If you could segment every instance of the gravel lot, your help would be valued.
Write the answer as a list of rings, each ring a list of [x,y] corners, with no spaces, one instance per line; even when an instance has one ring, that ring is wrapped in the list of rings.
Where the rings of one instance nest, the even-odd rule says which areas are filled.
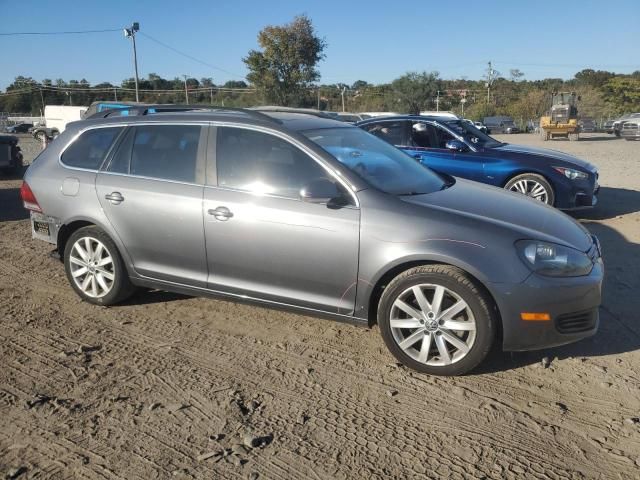
[[[229,478],[250,479],[459,478],[619,479],[640,478],[640,270],[640,144],[593,133],[577,143],[561,140],[542,142],[534,135],[501,136],[504,141],[554,148],[583,157],[600,167],[602,189],[597,209],[575,216],[600,237],[604,252],[606,272],[600,331],[595,337],[570,346],[547,351],[512,354],[495,352],[481,370],[462,378],[439,378],[419,375],[397,365],[386,350],[377,331],[243,305],[158,292],[142,292],[124,305],[104,309],[81,302],[68,285],[60,262],[49,257],[50,245],[31,240],[28,220],[18,198],[20,180],[0,177],[0,474],[8,478]],[[39,146],[26,136],[20,140],[28,160],[34,158]]]

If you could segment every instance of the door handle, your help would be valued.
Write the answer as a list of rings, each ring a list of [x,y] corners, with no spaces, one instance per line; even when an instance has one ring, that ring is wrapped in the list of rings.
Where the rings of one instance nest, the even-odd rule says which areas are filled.
[[[109,201],[111,203],[115,205],[119,204],[124,201],[124,198],[121,193],[116,191],[109,194],[105,195],[105,199]]]
[[[233,214],[227,207],[221,206],[214,209],[210,209],[208,210],[208,214],[214,216],[215,219],[221,221],[225,221],[234,216],[233,215]]]
[[[414,154],[412,155],[415,160],[419,161],[423,160],[423,155],[421,154]]]

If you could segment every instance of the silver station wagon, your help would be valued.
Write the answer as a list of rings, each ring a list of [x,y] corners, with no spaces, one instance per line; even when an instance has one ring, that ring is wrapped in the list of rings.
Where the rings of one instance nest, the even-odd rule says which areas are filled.
[[[32,237],[55,244],[70,284],[83,300],[100,305],[111,305],[129,297],[137,286],[249,302],[370,326],[377,324],[388,348],[399,361],[421,372],[446,375],[462,374],[478,366],[495,343],[505,350],[528,350],[566,344],[596,333],[603,268],[598,240],[570,217],[530,198],[501,189],[433,172],[401,151],[357,127],[314,114],[274,109],[269,111],[198,108],[180,112],[132,106],[124,116],[112,110],[72,124],[29,167],[20,193],[26,208],[31,211]]]

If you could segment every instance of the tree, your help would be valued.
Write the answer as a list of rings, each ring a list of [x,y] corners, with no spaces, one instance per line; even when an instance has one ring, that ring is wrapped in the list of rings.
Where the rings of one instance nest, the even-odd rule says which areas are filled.
[[[363,80],[357,80],[352,84],[351,89],[355,91],[362,90],[366,88],[371,86],[369,83]]]
[[[548,94],[541,90],[532,90],[514,102],[507,108],[507,112],[514,118],[526,122],[530,120],[538,120],[549,108],[550,98]]]
[[[575,74],[575,80],[578,85],[582,85],[600,88],[612,78],[615,77],[615,74],[607,71],[602,71],[600,70],[596,71],[592,69],[584,69],[579,72]]]
[[[398,102],[401,109],[411,114],[417,114],[423,109],[427,109],[431,101],[436,95],[440,85],[439,74],[436,72],[427,73],[409,72],[404,75],[396,79],[391,83],[391,87],[399,102]]]
[[[512,81],[516,82],[520,80],[525,74],[521,70],[517,69],[510,69],[510,76]]]
[[[267,26],[258,35],[258,42],[262,50],[251,50],[243,60],[249,71],[247,78],[261,93],[265,100],[287,106],[299,106],[304,103],[305,89],[313,82],[319,79],[320,75],[316,67],[319,61],[325,57],[324,52],[326,45],[325,40],[317,36],[311,21],[307,16],[302,15],[294,18],[292,22],[283,26]]]
[[[614,107],[617,113],[626,113],[640,110],[640,79],[632,77],[617,77],[609,80],[602,87],[604,99]]]
[[[243,89],[248,88],[248,87],[247,83],[241,80],[231,80],[226,82],[223,86],[224,88],[237,89]]]

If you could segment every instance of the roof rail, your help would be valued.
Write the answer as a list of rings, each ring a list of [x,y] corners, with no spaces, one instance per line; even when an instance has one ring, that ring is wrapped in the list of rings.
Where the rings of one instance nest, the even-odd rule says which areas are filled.
[[[108,118],[113,116],[138,116],[161,113],[196,111],[210,111],[233,112],[244,113],[257,120],[280,123],[280,121],[259,111],[252,109],[194,104],[195,105],[165,104],[148,104],[146,105],[138,105],[124,106],[121,108],[115,108],[96,113],[86,118],[88,119],[103,118]]]
[[[316,116],[321,118],[334,119],[335,121],[335,118],[322,111],[314,109],[306,108],[283,107],[281,106],[260,106],[258,107],[251,107],[247,110],[258,112],[270,112],[293,113],[306,114]]]

